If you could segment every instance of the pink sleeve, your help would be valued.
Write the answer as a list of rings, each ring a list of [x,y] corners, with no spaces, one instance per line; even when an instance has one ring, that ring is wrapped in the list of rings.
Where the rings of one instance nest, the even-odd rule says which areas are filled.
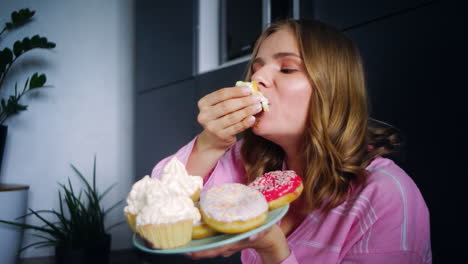
[[[234,146],[227,150],[225,154],[220,158],[209,175],[204,178],[204,187],[203,191],[223,183],[243,182],[245,177],[245,170],[240,155],[240,151],[241,141],[238,141]],[[186,164],[195,144],[197,137],[196,137],[186,145],[180,149],[174,154],[162,160],[156,165],[152,171],[151,177],[156,178],[160,178],[161,176],[163,167],[167,164],[172,157],[176,156],[185,166]]]
[[[399,251],[395,252],[376,253],[364,254],[359,254],[347,256],[343,259],[342,264],[350,263],[369,264],[378,263],[391,263],[408,264],[431,263],[431,261],[426,261],[422,259],[419,255],[414,252],[410,251]]]

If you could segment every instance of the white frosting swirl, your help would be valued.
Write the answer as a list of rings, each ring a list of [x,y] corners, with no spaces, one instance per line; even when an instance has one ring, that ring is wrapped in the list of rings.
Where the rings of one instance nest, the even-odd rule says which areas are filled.
[[[149,204],[143,208],[137,216],[136,221],[136,225],[139,226],[150,224],[154,225],[163,224],[174,223],[179,221],[188,220],[192,220],[193,224],[200,220],[201,216],[198,210],[194,205],[192,200],[186,196],[182,196],[175,194],[161,195],[157,203]]]
[[[146,205],[146,193],[150,186],[160,183],[157,179],[153,179],[146,175],[140,180],[133,184],[131,190],[126,199],[127,205],[124,209],[124,212],[134,214],[138,214],[141,209]]]
[[[199,176],[190,176],[187,172],[183,163],[181,163],[175,156],[164,166],[161,178],[161,182],[174,193],[185,196],[190,196],[194,194],[197,190],[201,190],[203,186],[203,179]]]

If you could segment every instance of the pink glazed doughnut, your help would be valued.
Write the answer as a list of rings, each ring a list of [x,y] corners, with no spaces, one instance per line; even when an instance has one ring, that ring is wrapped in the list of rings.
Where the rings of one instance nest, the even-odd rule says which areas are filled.
[[[303,182],[300,176],[297,175],[293,170],[289,170],[281,171],[270,171],[261,176],[256,178],[249,186],[261,192],[265,197],[268,203],[270,211],[283,206],[292,202],[299,197],[303,190]]]

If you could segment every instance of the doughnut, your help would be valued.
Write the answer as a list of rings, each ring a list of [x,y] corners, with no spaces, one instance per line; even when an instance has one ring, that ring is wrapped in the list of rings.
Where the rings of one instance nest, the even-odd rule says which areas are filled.
[[[201,239],[212,236],[216,234],[218,234],[218,232],[205,223],[203,220],[201,220],[194,224],[193,223],[192,234],[192,239]]]
[[[249,186],[257,190],[263,194],[268,203],[269,209],[270,211],[283,206],[290,203],[299,197],[303,190],[302,180],[294,171],[290,170],[282,171],[278,170],[269,172],[259,177],[249,184]]]
[[[245,232],[255,228],[263,224],[266,220],[268,212],[268,205],[264,196],[258,191],[248,186],[237,183],[227,183],[212,188],[203,193],[200,200],[200,211],[203,221],[212,228],[223,233],[233,234]]]
[[[192,239],[201,239],[212,236],[218,234],[218,232],[212,228],[203,221],[203,219],[201,219],[193,223],[192,234]],[[200,212],[200,207],[199,202],[196,202],[195,205]]]

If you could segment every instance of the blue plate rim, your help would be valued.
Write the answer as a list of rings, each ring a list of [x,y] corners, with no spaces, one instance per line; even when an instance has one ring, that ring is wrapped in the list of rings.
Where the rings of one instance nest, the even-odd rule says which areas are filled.
[[[252,230],[239,234],[235,235],[223,234],[217,236],[229,236],[226,239],[219,241],[214,242],[210,244],[206,244],[197,246],[187,247],[182,247],[171,249],[151,249],[146,247],[142,245],[142,240],[135,232],[133,235],[133,242],[134,246],[141,250],[149,253],[158,254],[176,254],[194,252],[218,247],[238,241],[251,236],[264,230],[268,228],[277,222],[282,219],[289,209],[289,204],[281,207],[274,210],[281,210],[275,218],[268,222]]]

